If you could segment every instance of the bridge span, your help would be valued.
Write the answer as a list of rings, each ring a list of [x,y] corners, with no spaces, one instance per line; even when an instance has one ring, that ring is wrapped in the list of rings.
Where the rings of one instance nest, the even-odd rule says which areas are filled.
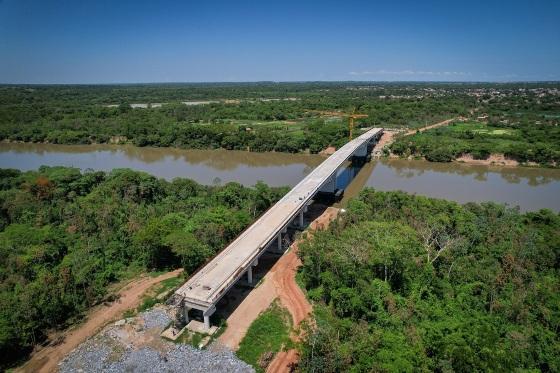
[[[184,309],[185,322],[188,322],[188,313],[190,309],[201,310],[204,320],[205,329],[210,329],[210,316],[215,312],[217,303],[238,280],[246,274],[248,283],[252,283],[252,268],[258,264],[259,257],[268,249],[278,247],[280,252],[282,248],[282,234],[287,232],[287,227],[295,221],[299,226],[303,227],[303,218],[308,206],[313,202],[313,198],[319,193],[336,193],[338,171],[353,157],[366,158],[383,133],[383,128],[374,128],[347,143],[317,167],[289,192],[232,242],[196,273],[182,286],[174,293],[182,299],[181,305]]]

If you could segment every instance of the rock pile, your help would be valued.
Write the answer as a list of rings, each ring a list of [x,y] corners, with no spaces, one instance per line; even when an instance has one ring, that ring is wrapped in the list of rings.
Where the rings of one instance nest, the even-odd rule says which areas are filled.
[[[230,350],[210,351],[197,349],[189,345],[172,343],[160,338],[159,334],[172,321],[168,311],[163,307],[157,307],[141,313],[135,317],[123,320],[106,327],[102,332],[82,344],[66,357],[60,364],[60,373],[74,372],[177,372],[254,372],[253,368],[241,361]]]

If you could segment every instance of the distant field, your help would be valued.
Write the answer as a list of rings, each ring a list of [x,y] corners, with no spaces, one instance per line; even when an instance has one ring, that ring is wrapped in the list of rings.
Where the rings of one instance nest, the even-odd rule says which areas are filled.
[[[465,154],[470,154],[476,159],[486,159],[492,154],[503,154],[507,157],[522,162],[534,162],[544,165],[557,165],[560,159],[560,130],[558,126],[546,125],[503,126],[491,125],[473,121],[454,123],[448,126],[430,130],[404,138],[397,139],[391,146],[392,153],[402,156],[413,156],[424,157],[429,161],[446,162],[451,161]]]
[[[445,130],[444,128],[443,131],[447,130],[456,133],[465,133],[469,131],[476,134],[492,136],[504,135],[511,136],[515,136],[520,134],[520,131],[515,129],[511,128],[496,127],[477,122],[460,122],[449,125]]]

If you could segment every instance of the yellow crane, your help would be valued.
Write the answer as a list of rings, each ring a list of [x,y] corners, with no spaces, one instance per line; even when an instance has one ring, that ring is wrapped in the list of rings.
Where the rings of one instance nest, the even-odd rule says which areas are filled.
[[[339,112],[323,111],[312,111],[321,115],[337,116],[348,117],[349,125],[349,140],[352,140],[353,136],[354,124],[355,119],[366,118],[369,116],[366,114],[357,114],[353,111],[351,114]]]

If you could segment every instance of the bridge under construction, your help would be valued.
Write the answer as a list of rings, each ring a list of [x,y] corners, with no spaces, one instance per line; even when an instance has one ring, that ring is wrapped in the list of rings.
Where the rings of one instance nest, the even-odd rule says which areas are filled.
[[[300,227],[304,226],[304,214],[317,194],[330,194],[334,196],[337,192],[337,178],[341,169],[346,166],[347,161],[354,159],[365,159],[370,156],[371,150],[384,131],[380,128],[374,128],[347,143],[317,167],[223,250],[191,277],[175,293],[181,300],[181,305],[184,309],[185,318],[188,323],[188,310],[195,309],[202,311],[205,329],[210,329],[210,317],[216,310],[216,304],[241,277],[246,276],[249,284],[253,282],[253,267],[257,266],[259,258],[266,250],[282,251],[282,235],[286,233],[288,226],[294,223]]]

